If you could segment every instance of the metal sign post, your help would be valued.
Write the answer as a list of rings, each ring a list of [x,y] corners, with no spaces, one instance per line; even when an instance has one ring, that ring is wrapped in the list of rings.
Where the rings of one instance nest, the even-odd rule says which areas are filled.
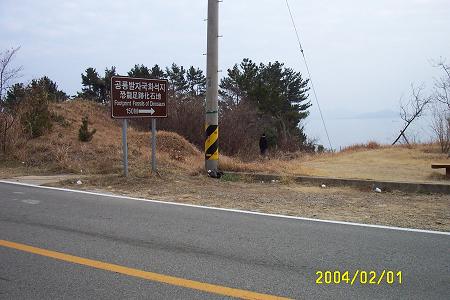
[[[156,165],[156,120],[157,119],[153,118],[151,120],[152,140],[151,138],[152,156],[152,173],[156,173],[157,172]]]
[[[127,119],[123,119],[122,134],[123,152],[123,158],[124,172],[124,176],[127,177],[128,175],[128,156],[127,137]]]

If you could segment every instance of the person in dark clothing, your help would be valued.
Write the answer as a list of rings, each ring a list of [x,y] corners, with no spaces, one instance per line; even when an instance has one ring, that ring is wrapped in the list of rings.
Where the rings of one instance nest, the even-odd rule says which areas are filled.
[[[260,138],[259,143],[260,151],[262,156],[266,156],[267,151],[268,147],[267,139],[265,134],[264,132]]]

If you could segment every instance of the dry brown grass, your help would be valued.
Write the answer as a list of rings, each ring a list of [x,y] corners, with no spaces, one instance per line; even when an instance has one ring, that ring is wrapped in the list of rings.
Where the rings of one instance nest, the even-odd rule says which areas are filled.
[[[438,145],[432,144],[412,145],[406,146],[402,145],[398,146],[381,145],[375,142],[370,143],[349,146],[339,153],[325,153],[313,155],[309,154],[293,154],[293,159],[287,159],[283,156],[273,159],[262,159],[256,162],[244,163],[233,158],[221,158],[221,167],[227,170],[268,173],[276,173],[284,175],[298,175],[321,176],[343,178],[351,178],[396,181],[429,182],[443,182],[445,170],[431,170],[431,162],[448,162],[447,155],[439,152]]]
[[[432,162],[446,160],[446,155],[429,151],[428,146],[415,146],[411,148],[401,147],[384,147],[379,149],[348,153],[341,153],[336,155],[331,159],[319,159],[307,162],[307,166],[321,170],[322,174],[326,176],[349,178],[357,178],[381,180],[404,181],[414,181],[418,182],[435,181],[443,178],[444,173],[432,170],[431,165]],[[435,176],[440,173],[443,176]]]
[[[26,166],[35,170],[39,170],[43,173],[67,173],[98,174],[121,173],[122,166],[121,122],[111,119],[109,112],[109,108],[89,101],[76,100],[52,105],[51,110],[62,121],[54,123],[53,130],[48,134],[26,142],[14,152],[14,158],[19,161],[23,161]],[[157,158],[159,166],[168,172],[174,171],[179,172],[192,172],[192,168],[200,169],[201,155],[200,151],[182,137],[174,133],[159,131],[157,135]],[[150,138],[151,134],[147,132],[140,132],[129,127],[128,134],[129,158],[130,172],[138,176],[150,176],[149,168],[151,155]],[[82,118],[86,115],[89,119],[89,127],[97,130],[91,142],[85,143],[78,140],[78,133]]]
[[[374,141],[370,141],[365,144],[354,144],[343,148],[340,152],[351,152],[367,150],[371,150],[378,149],[382,148],[382,145]]]
[[[55,122],[52,132],[39,138],[31,140],[16,149],[15,158],[34,173],[39,170],[43,173],[121,174],[122,167],[121,122],[111,119],[108,107],[82,100],[75,100],[51,106],[53,113],[59,116],[59,122]],[[447,161],[446,155],[439,153],[438,145],[413,145],[409,147],[380,145],[374,141],[369,143],[349,146],[339,153],[305,154],[306,153],[277,154],[268,159],[261,158],[248,162],[244,162],[236,158],[224,156],[220,157],[220,169],[227,171],[269,173],[275,173],[283,175],[304,175],[400,181],[435,182],[444,180],[444,170],[431,170],[430,162]],[[157,135],[157,150],[158,169],[165,174],[174,173],[188,175],[196,175],[204,173],[204,156],[198,149],[176,133],[159,131]],[[130,127],[128,134],[130,175],[140,177],[150,177],[150,133],[137,131]],[[89,127],[97,130],[91,142],[83,143],[78,140],[78,130],[85,115],[89,117]]]

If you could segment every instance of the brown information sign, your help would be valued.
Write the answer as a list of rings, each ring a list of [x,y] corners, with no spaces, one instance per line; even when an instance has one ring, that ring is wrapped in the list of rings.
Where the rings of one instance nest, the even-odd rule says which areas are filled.
[[[168,84],[167,80],[159,79],[149,79],[115,76],[111,80],[111,114],[112,118],[142,118],[167,117],[167,94]]]

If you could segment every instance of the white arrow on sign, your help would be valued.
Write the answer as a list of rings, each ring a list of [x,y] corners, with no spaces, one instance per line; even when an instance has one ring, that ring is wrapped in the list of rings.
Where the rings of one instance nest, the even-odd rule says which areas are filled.
[[[139,109],[139,114],[146,114],[150,113],[152,115],[156,112],[152,109],[154,108],[152,108],[148,110],[146,109]]]

